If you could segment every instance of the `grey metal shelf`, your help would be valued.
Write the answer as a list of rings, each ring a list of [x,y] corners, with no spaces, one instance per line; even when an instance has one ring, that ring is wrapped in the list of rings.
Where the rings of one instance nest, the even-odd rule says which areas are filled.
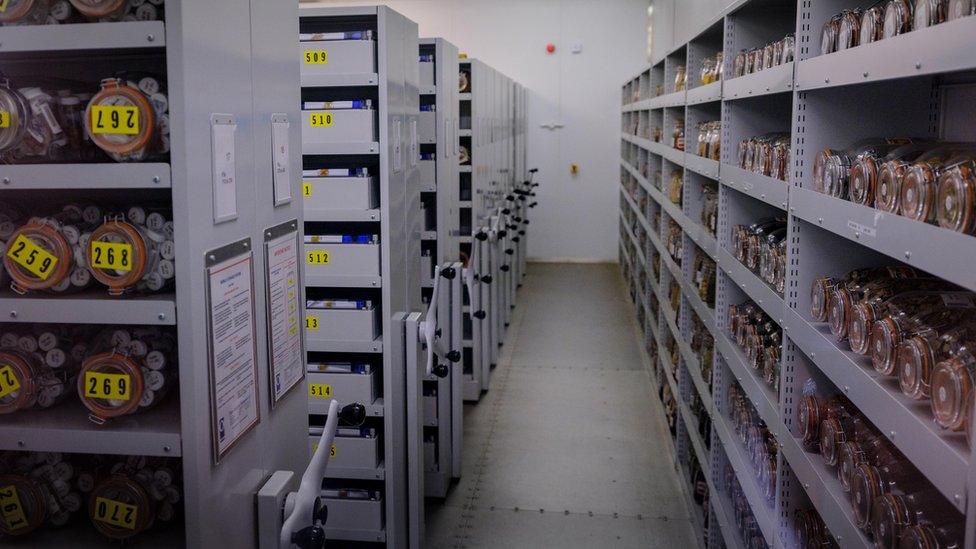
[[[795,84],[797,91],[875,82],[899,78],[907,78],[976,68],[976,43],[971,38],[976,35],[976,19],[968,16],[958,19],[853,48],[825,55],[821,55],[798,61],[796,69]]]
[[[729,79],[725,81],[723,92],[723,99],[727,101],[787,92],[791,92],[793,87],[794,61],[735,78]]]
[[[873,544],[855,524],[848,494],[844,492],[837,477],[837,471],[827,467],[819,455],[806,452],[783,425],[778,426],[783,430],[777,437],[783,456],[806,492],[810,500],[834,537],[844,547],[858,547],[866,549],[873,548]]]
[[[724,185],[754,199],[759,200],[782,210],[786,210],[790,191],[789,183],[774,178],[754,173],[729,164],[722,164],[720,171],[720,182]]]
[[[345,154],[350,155],[361,154],[359,155],[374,154],[379,154],[379,142],[317,143],[307,143],[303,142],[302,147],[303,155],[340,155]]]
[[[718,265],[740,289],[744,292],[776,322],[782,325],[783,319],[784,300],[766,283],[723,248],[719,252]]]
[[[327,287],[344,288],[377,288],[382,287],[382,278],[379,276],[345,276],[308,274],[306,270],[304,277],[305,286],[310,287],[319,287],[323,288]]]
[[[326,539],[340,541],[362,542],[367,543],[373,542],[376,543],[386,543],[386,530],[355,530],[326,527],[325,531]]]
[[[328,209],[308,208],[306,207],[304,211],[304,222],[365,222],[380,221],[381,209],[360,210],[350,209]]]
[[[725,494],[718,491],[711,483],[711,479],[709,479],[710,491],[709,501],[711,502],[713,515],[717,520],[722,535],[722,539],[727,549],[744,549],[740,536],[740,532],[733,518],[733,514],[728,507],[728,503]]]
[[[305,88],[328,87],[355,87],[376,86],[378,83],[378,73],[372,73],[329,74],[312,74],[303,72],[301,76],[301,86]]]
[[[458,132],[458,136],[461,137],[471,137],[472,135],[472,130],[470,129],[460,129]]]
[[[308,413],[312,415],[327,415],[330,399],[315,399],[309,400]],[[366,415],[370,417],[382,417],[385,415],[384,400],[381,396],[371,404],[365,405]]]
[[[44,52],[65,53],[106,50],[128,50],[152,48],[160,49],[166,47],[166,35],[164,23],[160,21],[135,21],[127,22],[83,23],[58,25],[8,26],[0,29],[0,56],[16,53],[40,53]]]
[[[703,473],[706,478],[711,478],[709,453],[700,435],[697,431],[697,419],[691,411],[688,405],[679,398],[679,408],[683,417],[689,439]]]
[[[658,108],[684,106],[686,102],[686,96],[685,91],[679,91],[661,95],[649,100],[649,108],[653,109]]]
[[[435,95],[437,92],[437,87],[435,84],[430,86],[420,86],[419,91],[419,95]]]
[[[89,419],[89,412],[75,396],[71,395],[68,400],[48,410],[27,410],[12,414],[0,416],[0,450],[9,450],[51,452],[178,457],[182,455],[179,399],[172,394],[160,405],[132,415],[113,419],[100,426]]]
[[[93,288],[76,294],[64,295],[50,295],[30,294],[23,296],[18,295],[9,290],[0,291],[0,322],[84,324],[163,325],[176,325],[175,294],[166,293],[143,296],[114,298],[108,295],[106,290]]]
[[[719,177],[720,169],[720,165],[718,161],[703,157],[696,154],[686,153],[684,156],[684,164],[685,168],[709,178],[713,179],[717,181]]]
[[[52,164],[0,165],[0,189],[61,189],[65,190],[72,189],[82,190],[89,189],[167,189],[171,187],[171,171],[169,163],[92,163],[90,164]]]
[[[327,468],[326,478],[366,480],[383,480],[386,478],[385,471],[385,464],[382,462],[375,467],[371,468],[337,467],[331,466]]]
[[[379,336],[371,342],[365,341],[327,341],[306,339],[306,350],[310,352],[352,353],[383,353],[383,341],[382,336]]]
[[[829,196],[810,190],[794,187],[790,191],[790,213],[810,223],[908,264],[960,285],[970,290],[976,290],[976,272],[973,268],[973,259],[976,255],[976,237],[952,231]]]
[[[683,291],[687,300],[694,311],[708,330],[714,336],[716,332],[715,315],[714,309],[709,307],[699,296],[696,288],[689,281],[682,279],[681,282]]]
[[[723,85],[721,80],[705,85],[700,85],[686,91],[686,105],[693,105],[718,101],[722,100],[723,90]]]
[[[763,420],[768,425],[776,425],[782,422],[780,418],[778,407],[778,397],[766,383],[757,377],[740,350],[724,333],[718,333],[714,335],[715,343],[715,350],[722,356],[736,380]]]
[[[855,404],[858,408],[932,483],[948,500],[961,510],[965,507],[965,490],[959,479],[967,478],[969,467],[969,448],[962,433],[948,433],[940,429],[932,418],[928,403],[913,400],[902,394],[895,379],[880,377],[871,366],[870,359],[842,349],[836,345],[827,325],[823,323],[812,324],[790,307],[784,311],[784,329],[792,342],[803,351],[824,375]]]

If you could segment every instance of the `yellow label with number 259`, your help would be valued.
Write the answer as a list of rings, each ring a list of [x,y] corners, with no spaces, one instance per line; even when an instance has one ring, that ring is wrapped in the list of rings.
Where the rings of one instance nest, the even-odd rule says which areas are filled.
[[[326,250],[310,250],[306,252],[307,265],[326,265],[330,263],[330,253]]]
[[[93,398],[117,400],[130,400],[131,396],[131,377],[127,374],[107,374],[89,371],[85,373],[84,385],[85,387],[85,396]]]
[[[0,366],[0,398],[4,397],[20,389],[21,385],[18,378],[15,374],[13,368],[9,365]]]
[[[136,135],[140,132],[139,117],[139,106],[91,105],[91,133],[96,134],[111,134]]]
[[[329,58],[327,50],[306,50],[304,53],[304,63],[307,64],[320,64],[318,65],[328,64]]]
[[[0,512],[8,530],[15,531],[28,526],[29,524],[27,520],[15,486],[10,486],[0,487]]]
[[[40,279],[45,280],[50,276],[58,262],[58,258],[43,247],[37,244],[21,233],[8,247],[7,255],[16,263]]]
[[[96,497],[94,519],[101,522],[123,528],[134,530],[136,526],[136,522],[138,514],[138,509],[136,506],[102,497]]]
[[[333,114],[330,112],[319,112],[309,114],[309,122],[311,127],[331,127],[333,124]]]
[[[91,266],[100,269],[107,269],[127,272],[132,270],[132,245],[124,243],[117,243],[97,241],[91,241]]]

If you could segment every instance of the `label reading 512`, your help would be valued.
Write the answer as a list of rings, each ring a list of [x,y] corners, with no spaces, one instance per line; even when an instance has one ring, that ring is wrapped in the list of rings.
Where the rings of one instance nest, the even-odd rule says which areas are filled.
[[[58,261],[57,257],[41,246],[36,244],[29,238],[21,234],[8,247],[7,254],[13,261],[33,274],[41,280],[46,280],[50,275]]]
[[[136,526],[137,514],[138,510],[136,506],[101,497],[96,497],[95,510],[94,519],[104,523],[123,528],[134,530]]]
[[[132,270],[132,245],[124,243],[117,243],[97,241],[91,241],[91,247],[92,267],[102,269],[107,269],[127,272]]]
[[[8,530],[15,531],[29,525],[25,515],[15,487],[13,486],[0,487],[0,512],[6,525]]]
[[[135,135],[139,133],[139,107],[135,106],[93,105],[91,109],[91,130],[93,134],[112,134]]]
[[[102,399],[121,400],[128,401],[131,397],[131,380],[129,375],[125,374],[106,374],[95,372],[86,372],[84,381],[86,397]]]
[[[329,59],[327,50],[306,50],[304,53],[304,64],[328,64]]]
[[[326,250],[309,250],[306,254],[307,264],[312,265],[326,265],[330,263],[330,253]]]
[[[330,112],[323,112],[319,113],[311,113],[309,119],[311,127],[331,127],[333,124],[333,114]]]

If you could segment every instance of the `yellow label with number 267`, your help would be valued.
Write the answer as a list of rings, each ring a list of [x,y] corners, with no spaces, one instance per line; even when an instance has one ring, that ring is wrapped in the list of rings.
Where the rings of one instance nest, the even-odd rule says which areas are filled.
[[[101,105],[91,105],[91,133],[96,134],[109,134],[138,135],[140,130],[139,119],[139,107],[135,106]]]

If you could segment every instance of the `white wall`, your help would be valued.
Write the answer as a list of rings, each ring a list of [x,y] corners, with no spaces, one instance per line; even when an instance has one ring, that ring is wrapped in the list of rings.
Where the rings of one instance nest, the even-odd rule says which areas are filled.
[[[529,246],[529,257],[544,260],[558,259],[616,261],[619,188],[620,86],[645,64],[647,0],[392,0],[388,1],[324,0],[304,3],[326,5],[386,4],[419,23],[421,37],[442,36],[457,45],[461,51],[484,61],[525,85],[529,90],[529,167],[539,167],[539,205],[533,212]],[[566,127],[552,132],[539,126],[548,123],[562,123]],[[572,55],[570,46],[577,41],[583,45],[582,53]],[[573,178],[568,170],[571,163],[579,164],[580,174]],[[548,42],[556,44],[556,54],[550,55],[544,51]]]

